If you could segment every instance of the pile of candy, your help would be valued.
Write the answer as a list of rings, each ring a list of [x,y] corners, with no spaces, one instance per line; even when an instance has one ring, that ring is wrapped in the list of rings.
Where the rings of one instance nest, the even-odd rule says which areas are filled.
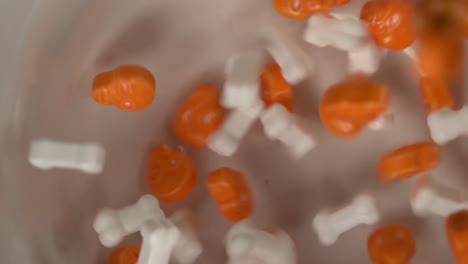
[[[468,133],[468,107],[457,107],[450,87],[461,78],[464,40],[468,33],[468,0],[430,0],[414,3],[408,0],[369,0],[362,8],[360,18],[332,11],[335,7],[347,4],[352,0],[273,0],[273,5],[279,14],[295,20],[309,19],[303,37],[305,42],[318,47],[332,47],[347,53],[349,64],[347,78],[329,87],[321,99],[319,110],[321,123],[331,134],[344,139],[354,138],[367,128],[378,131],[392,125],[394,118],[390,105],[390,89],[384,84],[369,79],[379,68],[380,62],[388,50],[405,52],[413,62],[422,100],[427,113],[427,122],[433,142],[418,142],[391,150],[381,157],[377,168],[381,184],[389,184],[412,177],[418,177],[411,200],[411,206],[415,215],[424,216],[430,214],[447,217],[446,228],[453,255],[458,263],[468,263],[468,209],[468,202],[460,196],[460,191],[435,183],[426,174],[441,163],[440,146]],[[315,67],[300,46],[285,29],[271,26],[263,29],[259,34],[262,45],[231,56],[226,63],[224,86],[221,93],[213,84],[201,84],[193,89],[174,116],[173,131],[181,144],[194,148],[208,148],[222,156],[232,156],[256,121],[260,121],[267,139],[280,142],[293,158],[301,159],[320,143],[313,122],[299,116],[294,112],[293,87],[305,80]],[[187,154],[163,143],[153,147],[148,156],[148,185],[153,195],[144,195],[133,205],[120,209],[102,209],[96,216],[94,227],[102,244],[107,247],[115,247],[129,234],[140,232],[143,238],[142,247],[126,246],[115,249],[109,259],[109,264],[132,264],[169,263],[170,259],[183,264],[193,264],[203,251],[197,232],[196,221],[189,211],[183,209],[168,217],[160,210],[159,202],[175,203],[187,197],[192,191],[198,179],[196,164]],[[249,218],[254,210],[254,200],[247,178],[243,173],[232,168],[224,167],[210,172],[205,178],[207,190],[223,216],[234,224],[225,236],[226,251],[231,264],[245,263],[292,264],[297,262],[294,244],[287,234],[280,229],[264,230],[257,227]],[[143,110],[151,104],[156,96],[156,80],[151,72],[143,66],[123,65],[111,71],[99,74],[94,78],[92,94],[96,102],[114,106],[125,111]],[[323,246],[332,246],[341,234],[361,224],[372,225],[378,223],[380,216],[378,202],[372,192],[359,193],[349,204],[335,211],[320,211],[314,217],[312,227]],[[100,173],[104,159],[104,150],[96,144],[73,144],[43,140],[32,143],[30,154],[30,163],[42,169],[57,167],[82,170],[88,173]],[[368,238],[368,254],[374,264],[409,263],[416,250],[416,242],[412,231],[405,225],[396,224],[379,227]]]

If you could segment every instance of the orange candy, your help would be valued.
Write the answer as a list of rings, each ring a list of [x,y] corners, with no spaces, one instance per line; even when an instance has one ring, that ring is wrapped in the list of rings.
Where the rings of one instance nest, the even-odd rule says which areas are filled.
[[[368,248],[368,254],[371,260],[375,264],[408,264],[410,260],[414,255],[416,250],[415,240],[413,232],[407,227],[403,225],[387,225],[376,230],[369,236],[367,244]]]
[[[112,105],[126,111],[142,110],[152,103],[155,96],[155,91],[156,81],[151,72],[142,66],[130,65],[122,65],[111,71],[101,73],[95,76],[93,83],[93,98],[98,102],[107,105]]]
[[[337,136],[346,138],[355,136],[372,121],[376,119],[384,113],[389,108],[390,102],[390,95],[388,89],[383,85],[370,82],[366,77],[355,77],[334,85],[328,89],[322,98],[320,106],[320,117],[325,127],[332,133]]]
[[[149,171],[148,180],[150,188],[154,195],[160,199],[167,202],[176,202],[186,197],[193,189],[196,183],[197,178],[195,164],[186,154],[174,150],[165,145],[160,144],[155,146],[150,152],[149,157]]]
[[[423,76],[450,82],[448,81],[456,79],[462,74],[462,66],[464,50],[464,39],[462,33],[456,30],[446,29],[422,34],[419,44],[416,50],[418,68],[419,68]]]
[[[273,0],[273,4],[278,13],[288,18],[301,20],[307,18],[316,13],[328,11],[330,9],[335,5],[335,0]],[[343,3],[343,0],[339,1]]]
[[[293,112],[293,105],[292,88],[284,78],[281,71],[280,66],[276,63],[272,63],[266,65],[261,76],[261,87],[262,99],[265,103],[267,107],[275,103],[282,104],[288,111]]]
[[[453,214],[448,217],[446,221],[446,230],[448,239],[451,249],[453,255],[456,260],[458,264],[464,264],[468,263],[468,210],[464,210]]]
[[[378,168],[380,181],[386,183],[404,179],[429,170],[437,166],[440,162],[441,156],[439,147],[435,144],[431,142],[422,142],[424,143],[419,143],[402,147],[392,151],[384,155],[379,162]]]
[[[339,6],[340,5],[344,5],[352,1],[350,0],[336,0],[336,3],[335,4]]]
[[[420,90],[421,96],[424,102],[425,108],[427,112],[432,112],[444,108],[448,108],[455,109],[455,104],[453,96],[447,82],[446,81],[422,77],[420,81]]]
[[[206,179],[207,186],[210,193],[224,217],[231,221],[235,222],[240,221],[248,217],[252,214],[254,205],[250,188],[244,176],[241,172],[225,167],[226,168],[221,168],[214,171],[209,174]]]
[[[140,248],[135,246],[125,246],[119,247],[114,249],[111,254],[108,261],[108,264],[136,264],[139,256]]]
[[[360,18],[366,22],[369,31],[373,36],[378,44],[383,47],[394,50],[403,50],[412,44],[415,39],[415,33],[413,30],[413,7],[409,0],[370,0],[362,7]]]
[[[178,110],[176,114],[174,125],[176,136],[185,144],[195,147],[205,147],[207,144],[207,140],[220,126],[224,118],[224,112],[219,102],[220,100],[220,95],[213,85],[209,84],[205,84],[198,87],[193,91],[189,97]]]

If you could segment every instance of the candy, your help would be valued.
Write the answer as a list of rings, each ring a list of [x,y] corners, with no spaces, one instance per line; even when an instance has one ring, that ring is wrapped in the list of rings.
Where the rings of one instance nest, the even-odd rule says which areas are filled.
[[[428,116],[427,121],[430,131],[432,139],[439,145],[443,145],[457,138],[468,134],[468,106],[464,106],[464,107],[460,109],[455,111],[448,108],[444,108],[437,111],[431,112]]]
[[[107,105],[112,105],[125,111],[132,111],[141,110],[149,106],[153,101],[155,94],[156,81],[152,73],[147,69],[141,66],[133,65],[122,65],[111,71],[101,73],[95,76],[93,83],[93,87],[92,91],[93,97],[99,103]]]
[[[446,230],[447,236],[450,246],[452,253],[457,263],[462,264],[468,263],[468,210],[463,210],[449,216],[446,221]]]
[[[197,179],[196,168],[194,163],[186,154],[172,149],[165,145],[160,144],[155,146],[150,152],[148,160],[149,164],[148,182],[152,193],[160,199],[167,202],[177,202],[189,195],[195,186]]]
[[[165,218],[148,221],[141,227],[140,232],[143,238],[143,241],[139,258],[137,264],[152,264],[156,263],[161,264],[169,264],[170,258],[173,250],[180,236],[180,232],[176,226],[169,220]]]
[[[441,156],[439,148],[437,145],[431,142],[423,142],[402,147],[394,150],[384,155],[380,160],[378,166],[379,178],[382,183],[388,183],[408,178],[421,173],[426,172],[436,167],[440,162]]]
[[[414,255],[416,250],[416,244],[413,232],[407,227],[403,225],[387,225],[376,230],[369,236],[367,244],[369,257],[374,264],[407,264]]]
[[[241,172],[226,167],[215,170],[206,177],[206,182],[209,191],[212,197],[215,201],[221,213],[223,214],[225,218],[233,222],[237,222],[249,217],[252,213],[254,208],[253,199],[250,188],[244,176]]]
[[[213,85],[209,84],[205,84],[195,88],[185,102],[181,105],[176,114],[174,125],[176,136],[185,144],[195,147],[206,147],[208,138],[219,128],[224,118],[224,112],[220,104],[220,95]]]
[[[86,143],[82,144],[61,142],[54,141],[46,139],[41,139],[39,140],[35,140],[31,143],[29,151],[29,161],[31,165],[43,170],[58,168],[78,170],[91,174],[98,174],[103,170],[105,157],[105,151],[102,146],[92,143]]]
[[[261,263],[280,264],[296,264],[296,255],[294,245],[289,236],[284,232],[280,230],[276,230],[272,233],[256,228],[253,223],[248,220],[244,220],[233,225],[226,234],[225,239],[226,249],[230,264],[235,264],[249,263],[252,261],[261,261]]]
[[[321,244],[327,246],[333,245],[341,234],[350,230],[362,224],[367,224],[369,225],[374,224],[379,220],[380,216],[374,197],[368,194],[361,194],[356,197],[353,200],[350,204],[332,213],[324,211],[319,212],[313,219],[313,228],[318,235]]]
[[[266,65],[261,76],[261,95],[262,99],[267,107],[275,103],[281,104],[285,107],[291,112],[293,111],[293,103],[292,88],[283,77],[280,67],[277,63],[271,63]]]
[[[136,264],[139,256],[140,248],[135,246],[129,245],[131,246],[125,246],[119,247],[114,249],[111,254],[108,261],[108,264]]]
[[[371,82],[367,78],[359,76],[341,82],[330,87],[322,97],[320,105],[320,117],[324,125],[330,132],[339,137],[348,138],[355,136],[371,122],[375,120],[382,115],[388,110],[390,103],[390,95],[388,90],[384,85]]]
[[[96,216],[93,225],[94,229],[98,233],[100,242],[106,247],[112,247],[117,245],[126,236],[138,231],[146,221],[153,219],[159,219],[164,217],[164,212],[160,209],[158,200],[153,195],[144,195],[134,204],[117,210],[108,208],[100,210]]]
[[[370,0],[362,8],[360,17],[367,25],[369,31],[379,45],[385,48],[395,50],[403,50],[412,44],[415,39],[415,33],[413,29],[413,20],[414,14],[413,7],[410,1],[404,0]]]

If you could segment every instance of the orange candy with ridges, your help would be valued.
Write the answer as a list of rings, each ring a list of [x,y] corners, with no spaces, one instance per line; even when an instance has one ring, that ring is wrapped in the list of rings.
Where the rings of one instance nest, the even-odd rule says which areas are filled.
[[[439,146],[431,142],[424,142],[405,146],[392,151],[384,155],[380,160],[378,165],[379,175],[380,182],[387,183],[408,178],[415,175],[428,171],[439,165],[441,158]]]
[[[226,219],[235,222],[240,221],[248,217],[252,214],[254,206],[253,199],[250,188],[244,176],[241,172],[228,168],[220,168],[210,173],[206,178],[206,182],[209,192],[216,203],[219,209]]]
[[[369,81],[366,77],[360,76],[356,76],[332,86],[327,90],[321,100],[319,111],[321,120],[324,126],[333,134],[340,137],[347,138],[355,136],[371,122],[379,117],[388,110],[390,103],[390,95],[388,89],[383,85]]]
[[[464,52],[464,39],[462,34],[456,30],[446,29],[437,31],[425,33],[421,35],[419,43],[416,50],[417,62],[416,62],[422,76],[445,81],[455,80],[459,78],[463,71],[462,67]]]
[[[125,246],[119,247],[114,249],[111,254],[108,261],[108,264],[136,264],[138,260],[140,249],[139,247],[133,246],[129,245],[131,246]]]
[[[420,81],[419,88],[420,86],[420,93],[424,103],[425,108],[427,112],[431,112],[439,110],[443,108],[448,108],[455,109],[455,102],[453,97],[452,92],[447,82],[442,80],[427,78],[423,77]]]
[[[205,84],[195,88],[186,101],[181,105],[176,114],[174,125],[176,135],[181,142],[192,147],[206,147],[208,138],[219,128],[224,118],[224,111],[220,104],[220,95],[213,85],[209,84]]]
[[[184,198],[190,194],[195,186],[197,178],[195,163],[184,153],[174,150],[165,145],[160,144],[154,147],[150,152],[148,160],[149,166],[148,183],[153,194],[160,199],[167,202],[176,202]]]
[[[280,68],[277,63],[272,63],[266,65],[260,78],[261,80],[261,97],[267,107],[275,103],[282,104],[288,111],[293,112],[293,101],[292,88],[283,76]]]
[[[416,249],[416,245],[413,232],[407,227],[403,225],[387,225],[376,230],[369,236],[367,244],[368,248],[368,254],[371,260],[375,264],[409,264],[411,258],[415,255]]]
[[[335,4],[335,0],[273,0],[273,5],[279,14],[292,19],[296,19],[301,20],[309,17],[314,14],[321,12],[325,12],[331,9]]]
[[[107,105],[112,105],[124,111],[132,111],[141,110],[149,106],[152,102],[155,96],[155,91],[156,81],[152,73],[144,67],[135,65],[122,65],[111,71],[101,73],[95,76],[93,83],[92,95],[96,102]]]
[[[468,264],[468,210],[464,210],[453,214],[448,217],[446,221],[446,229],[448,241],[451,248],[452,254],[458,264]]]
[[[368,30],[373,36],[377,43],[382,47],[394,50],[401,50],[406,48],[414,42],[415,38],[415,34],[413,26],[413,22],[414,12],[412,4],[409,0],[370,0],[362,8],[360,17],[367,25]]]

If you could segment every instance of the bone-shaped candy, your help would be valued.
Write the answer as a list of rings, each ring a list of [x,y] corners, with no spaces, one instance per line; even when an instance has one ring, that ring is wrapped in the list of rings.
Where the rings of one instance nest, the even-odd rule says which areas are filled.
[[[280,67],[284,78],[291,85],[295,85],[306,79],[313,70],[314,66],[308,55],[301,46],[294,38],[295,37],[289,35],[286,30],[278,25],[275,25],[264,28],[261,32],[266,49]]]
[[[259,83],[258,79],[262,71],[265,59],[263,50],[259,49],[253,49],[248,51],[231,56],[227,61],[226,68],[227,79],[224,85],[223,92],[221,98],[221,105],[229,109],[250,107],[256,101],[259,96]]]
[[[322,47],[330,46],[343,51],[350,51],[355,49],[367,40],[369,39],[369,34],[359,18],[348,15],[337,14],[335,13],[331,13],[328,15],[317,14],[310,17],[306,28],[303,37],[305,41],[315,46]]]
[[[468,135],[468,105],[456,111],[446,108],[436,111],[430,113],[427,119],[427,121],[430,131],[432,139],[439,145],[443,145],[463,135]]]
[[[372,40],[368,40],[359,46],[353,49],[348,52],[348,70],[349,74],[364,73],[370,75],[374,73],[379,69],[381,61],[386,54],[386,50],[381,48]]]
[[[128,235],[139,231],[142,225],[150,219],[159,219],[164,217],[164,213],[160,208],[158,200],[153,195],[144,195],[134,204],[117,210],[108,208],[103,209],[98,212],[93,224],[95,230],[98,234],[100,242],[106,247],[111,247],[115,246],[122,241],[123,238]]]
[[[105,152],[103,148],[100,145],[91,143],[82,144],[59,142],[43,139],[41,140],[36,140],[31,143],[29,153],[29,163],[36,167],[44,170],[56,168],[73,169],[82,171],[91,174],[97,174],[101,172],[104,166]]]
[[[258,98],[251,106],[243,108],[235,109],[228,114],[220,128],[208,139],[208,147],[217,153],[222,156],[232,156],[236,151],[241,141],[245,136],[258,118],[262,111],[264,106],[263,102]]]
[[[229,258],[229,263],[248,263],[271,264],[292,264],[296,263],[296,256],[294,244],[287,234],[281,231],[279,231],[274,234],[255,228],[253,224],[250,221],[247,220],[234,224],[228,232],[225,237],[226,250]]]
[[[340,235],[345,232],[362,224],[369,224],[367,225],[375,224],[380,218],[379,212],[374,197],[368,194],[361,194],[356,197],[353,200],[350,204],[332,213],[320,211],[313,219],[313,229],[317,232],[320,243],[326,246],[330,246],[334,244]]]
[[[180,232],[176,226],[169,220],[163,217],[157,220],[150,220],[144,223],[140,230],[143,240],[140,253],[137,264],[168,264],[172,253],[180,237]]]
[[[468,208],[468,202],[461,197],[461,191],[456,189],[434,183],[427,175],[421,175],[415,185],[411,199],[411,206],[414,214],[421,217],[431,214],[446,217],[455,212]]]
[[[183,209],[177,211],[171,215],[170,219],[178,228],[180,232],[180,236],[173,250],[172,254],[172,258],[176,260],[180,264],[193,264],[201,254],[203,250],[203,248],[197,233],[196,230],[195,221],[193,215],[187,210]]]
[[[294,158],[300,159],[312,150],[318,144],[317,139],[313,132],[313,129],[304,122],[291,114],[287,110],[283,105],[276,103],[266,109],[262,114],[260,118],[266,135],[270,140],[278,140],[284,145]]]

